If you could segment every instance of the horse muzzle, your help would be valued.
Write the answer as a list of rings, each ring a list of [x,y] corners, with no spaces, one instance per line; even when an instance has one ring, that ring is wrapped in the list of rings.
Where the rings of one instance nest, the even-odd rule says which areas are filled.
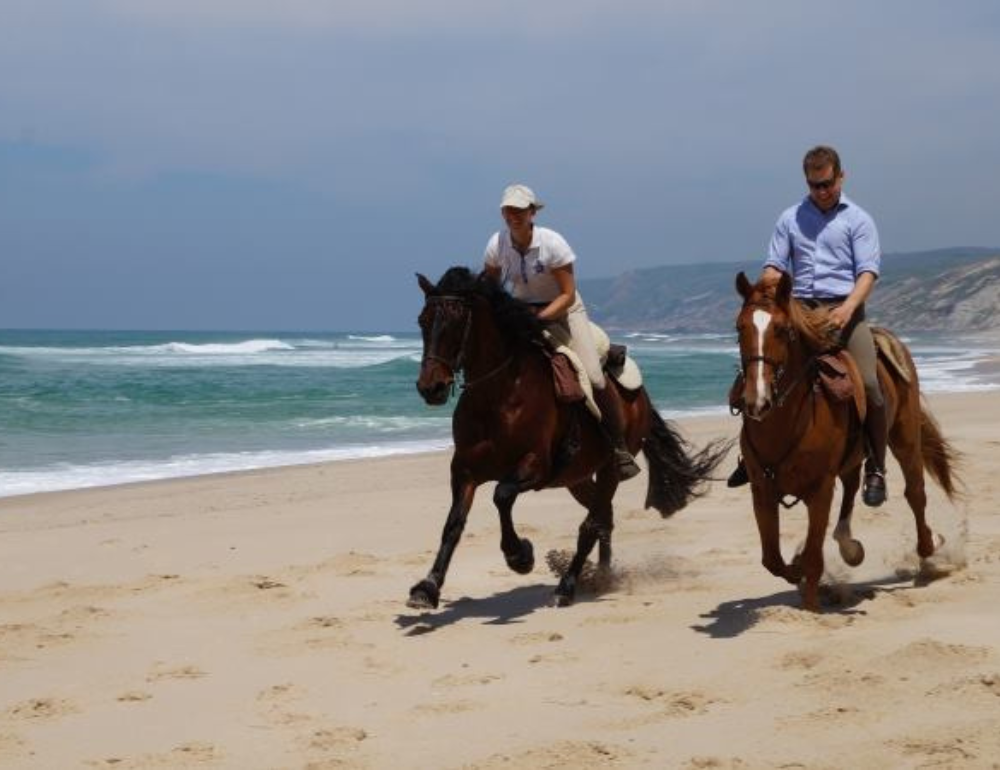
[[[454,380],[436,380],[428,384],[423,383],[419,379],[416,384],[417,389],[421,396],[428,405],[435,406],[442,405],[446,403],[453,389]]]

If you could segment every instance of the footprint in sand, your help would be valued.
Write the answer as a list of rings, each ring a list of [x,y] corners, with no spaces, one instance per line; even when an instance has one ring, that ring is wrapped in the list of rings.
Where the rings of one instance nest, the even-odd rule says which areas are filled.
[[[738,770],[749,766],[741,759],[729,757],[698,756],[689,758],[682,766],[683,770]]]
[[[624,747],[596,741],[562,741],[556,743],[534,747],[515,753],[499,753],[478,762],[472,762],[464,766],[468,770],[507,770],[520,767],[537,767],[552,770],[576,770],[580,768],[596,768],[633,767],[633,753]]]
[[[176,768],[190,768],[205,764],[217,765],[224,759],[224,755],[211,743],[203,742],[189,742],[178,746],[166,753],[141,755],[134,757],[124,757],[114,756],[85,762],[86,766],[104,768],[120,768],[124,770],[155,768],[171,769]]]
[[[117,696],[116,701],[124,703],[132,703],[148,701],[153,697],[149,692],[134,690],[136,691],[128,691]]]
[[[559,632],[533,632],[519,634],[515,636],[510,640],[512,644],[519,645],[530,645],[563,641],[564,637]]]
[[[704,692],[694,691],[670,691],[647,685],[634,685],[625,689],[623,694],[629,697],[656,708],[657,715],[664,718],[685,717],[706,713],[710,706],[720,701]]]
[[[165,664],[155,664],[146,678],[146,681],[151,683],[166,680],[193,680],[207,677],[208,673],[193,665],[173,666],[169,666]]]
[[[20,720],[44,720],[56,718],[79,711],[75,704],[67,700],[50,697],[30,699],[15,705],[9,709],[7,713],[10,718]]]
[[[435,679],[432,683],[432,687],[446,689],[478,685],[487,685],[504,679],[504,675],[494,674],[479,674],[457,675],[450,674]]]
[[[266,688],[258,693],[256,697],[260,712],[270,724],[280,726],[298,725],[312,721],[312,717],[308,714],[297,711],[292,707],[306,694],[303,689],[292,683],[283,683]]]
[[[917,671],[936,671],[966,669],[971,665],[985,662],[994,654],[991,648],[947,643],[925,638],[905,645],[882,657],[883,669],[908,674]]]

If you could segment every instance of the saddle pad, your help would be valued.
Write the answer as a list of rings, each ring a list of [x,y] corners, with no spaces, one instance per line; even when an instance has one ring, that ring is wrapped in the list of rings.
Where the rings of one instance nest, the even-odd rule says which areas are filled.
[[[907,383],[912,382],[912,376],[906,361],[906,357],[901,348],[902,343],[889,331],[880,327],[870,327],[878,351],[898,375]]]
[[[616,382],[627,390],[634,391],[642,387],[643,382],[641,372],[638,366],[631,357],[626,356],[623,367],[615,369],[605,367]],[[610,339],[606,332],[591,320],[590,325],[599,357],[603,364],[606,364],[608,355],[611,345]]]

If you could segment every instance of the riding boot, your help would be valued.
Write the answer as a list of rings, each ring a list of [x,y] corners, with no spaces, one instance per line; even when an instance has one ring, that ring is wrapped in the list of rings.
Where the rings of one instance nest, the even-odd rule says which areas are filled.
[[[730,475],[727,480],[727,487],[734,488],[742,486],[749,483],[749,477],[745,462],[741,456],[738,460],[736,469]]]
[[[885,463],[887,438],[887,420],[885,403],[875,406],[869,402],[867,416],[865,422],[865,431],[869,446],[869,456],[865,466],[865,473],[863,495],[863,502],[872,508],[882,505],[886,499]]]
[[[604,389],[594,389],[593,394],[602,415],[600,426],[613,447],[615,466],[619,480],[626,480],[640,473],[640,469],[626,445],[624,434],[623,417],[615,394],[611,392],[612,386],[609,382]]]

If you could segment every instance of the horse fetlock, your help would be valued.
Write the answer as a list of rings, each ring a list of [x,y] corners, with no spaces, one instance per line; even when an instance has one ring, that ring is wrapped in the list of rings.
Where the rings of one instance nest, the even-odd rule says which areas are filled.
[[[435,609],[438,607],[440,598],[440,590],[437,584],[432,580],[428,578],[421,581],[410,589],[410,594],[407,602],[407,606],[414,609]]]
[[[535,561],[532,542],[526,538],[519,539],[519,549],[514,553],[505,555],[506,562],[511,570],[519,574],[528,574],[533,570]]]
[[[568,579],[564,578],[559,584],[550,600],[550,606],[559,608],[572,605],[575,595],[575,587]]]

